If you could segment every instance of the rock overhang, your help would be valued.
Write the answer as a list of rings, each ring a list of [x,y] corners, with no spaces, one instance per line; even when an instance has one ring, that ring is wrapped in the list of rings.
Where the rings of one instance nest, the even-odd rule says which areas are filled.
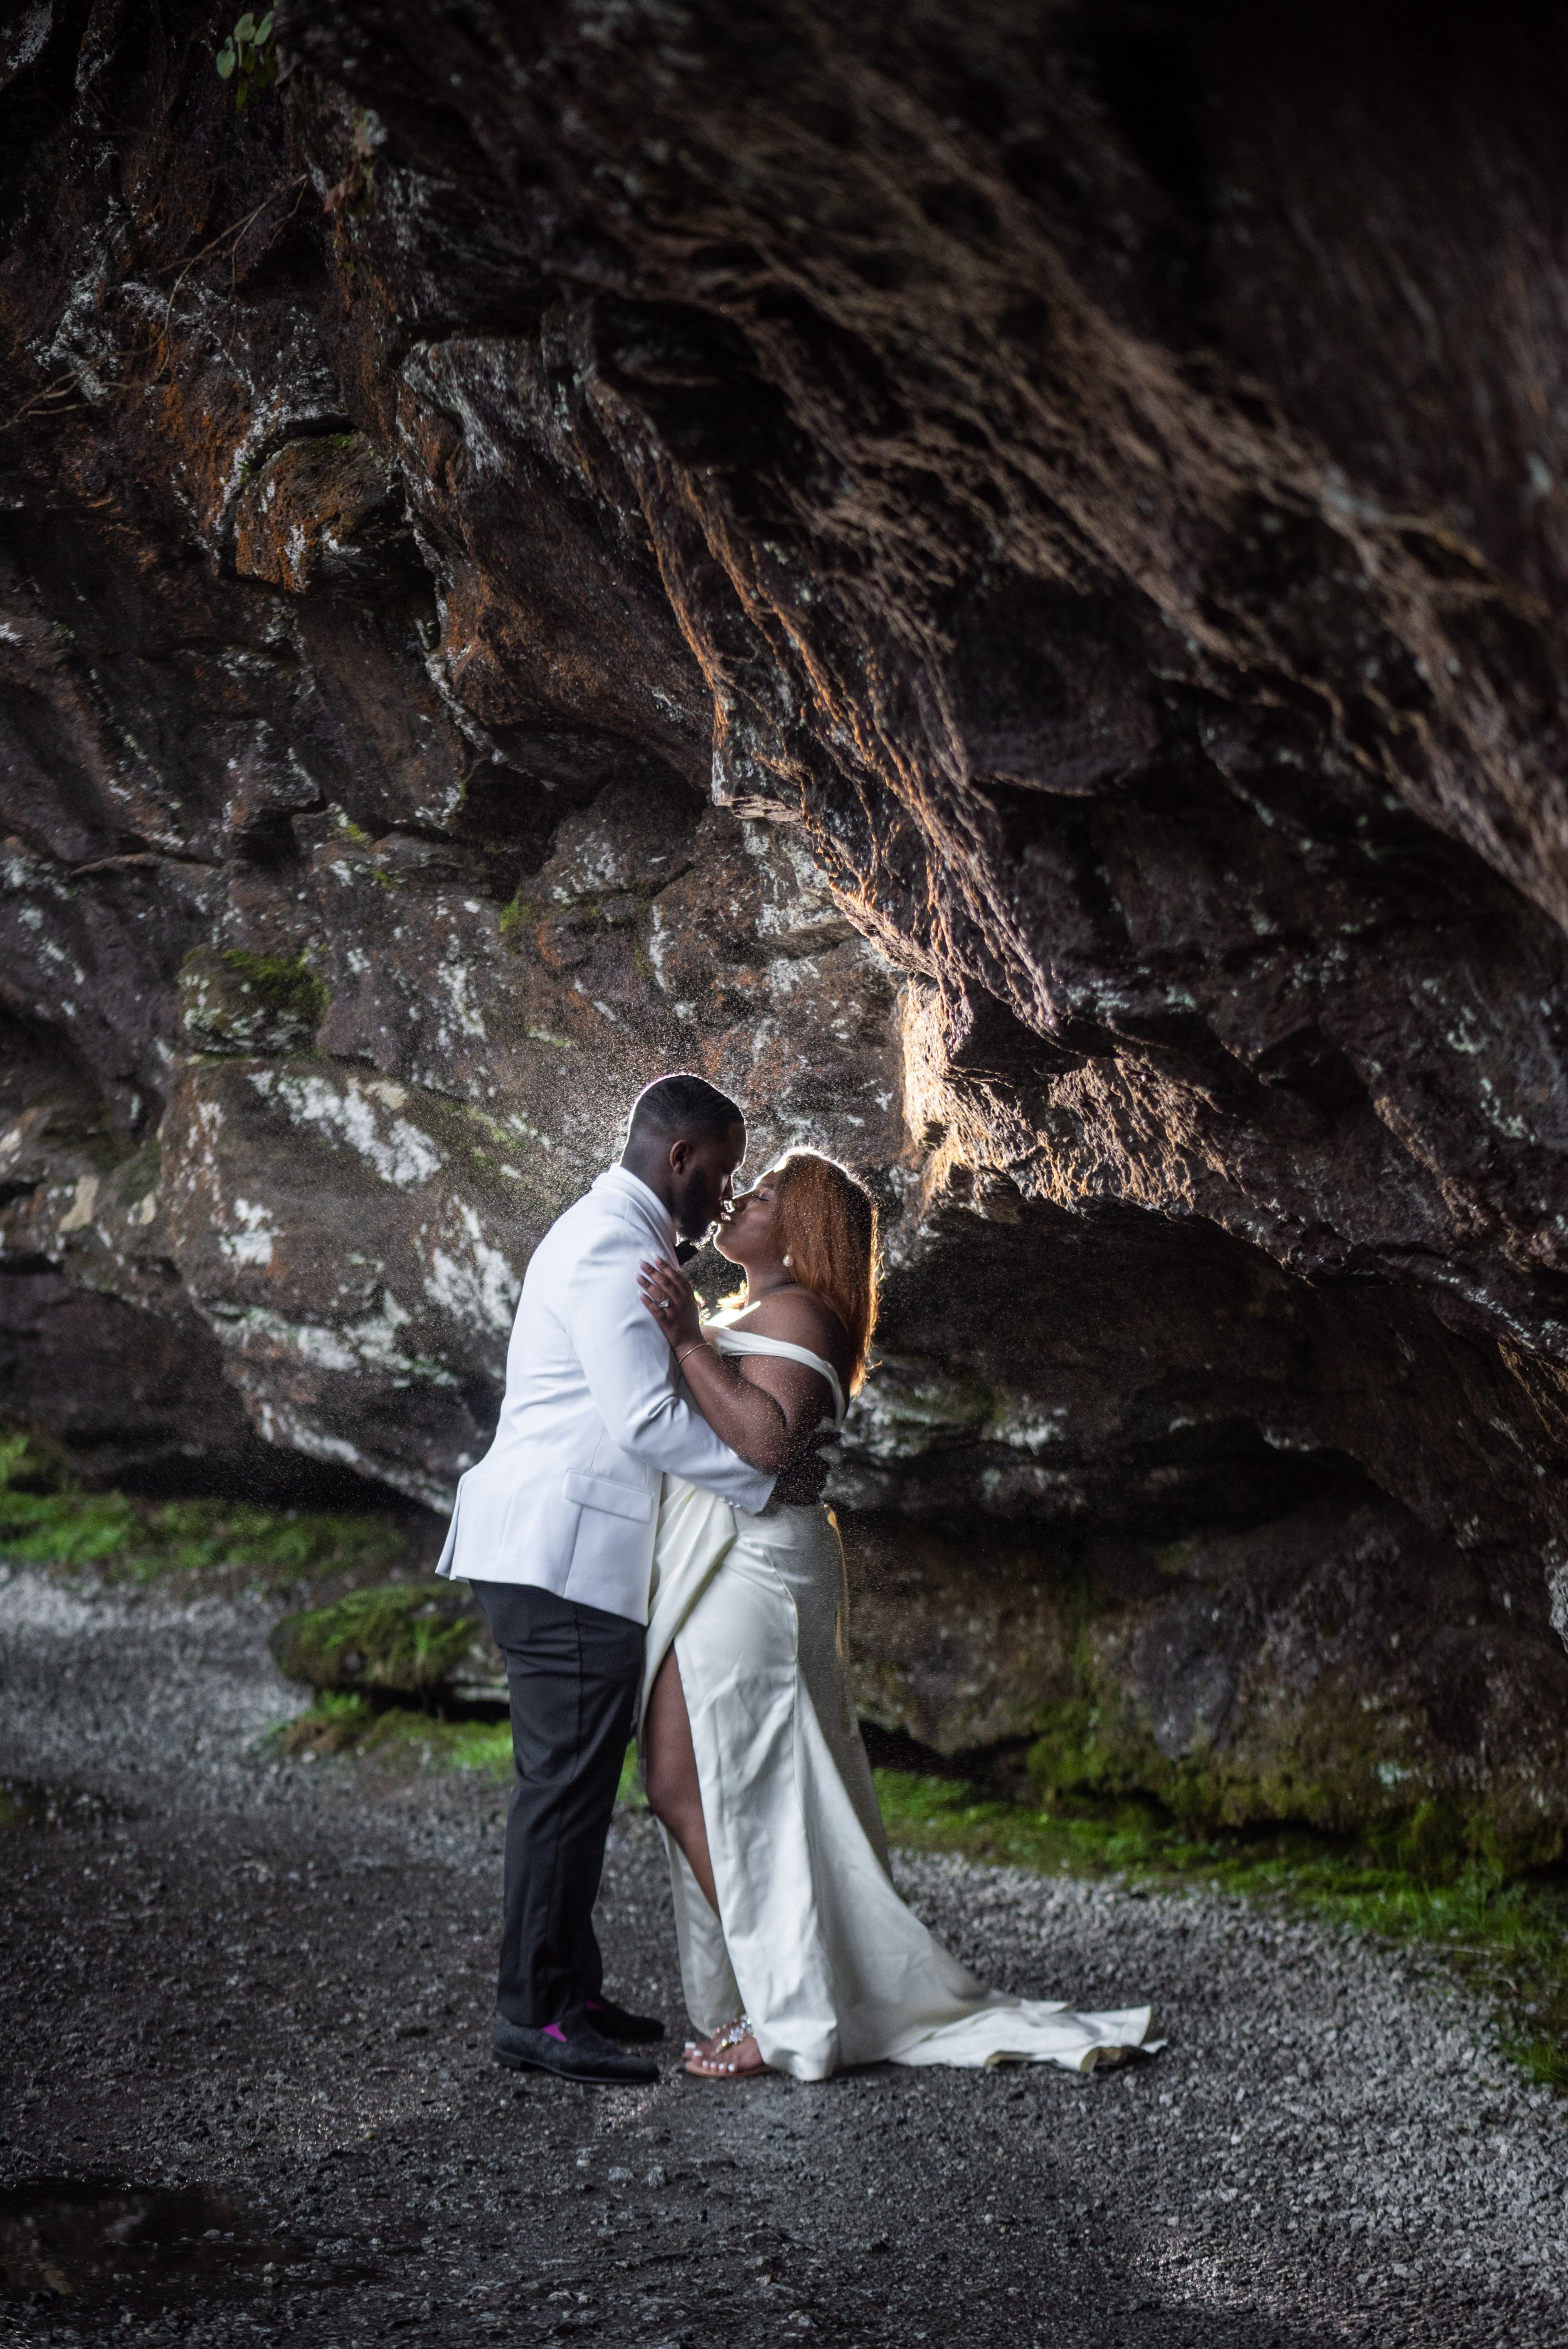
[[[1563,1588],[1563,973],[1556,554],[1544,492],[1523,533],[1471,494],[1478,469],[1415,426],[1401,326],[1379,353],[1347,309],[1337,323],[1400,422],[1386,446],[1264,319],[1268,299],[1359,262],[1344,222],[1295,261],[1277,233],[1278,172],[1216,99],[1208,170],[1247,168],[1264,261],[1146,153],[1081,26],[998,5],[955,33],[938,10],[848,30],[799,5],[748,28],[698,8],[669,57],[646,23],[480,14],[467,29],[358,1],[279,20],[291,67],[272,99],[235,119],[218,87],[149,58],[113,5],[28,67],[68,136],[17,151],[7,200],[36,239],[0,295],[15,383],[14,512],[52,516],[13,564],[0,641],[13,680],[3,973],[11,1046],[5,1241],[19,1280],[65,1282],[124,1381],[123,1314],[211,1347],[211,1437],[167,1361],[135,1442],[167,1444],[164,1409],[232,1461],[235,1392],[263,1434],[438,1500],[494,1412],[508,1289],[552,1211],[611,1151],[628,1092],[662,1065],[698,1064],[748,1102],[758,1153],[810,1135],[873,1173],[890,1225],[884,1358],[836,1470],[882,1663],[920,1642],[890,1593],[944,1591],[948,1633],[1015,1585],[1052,1593],[1052,1630],[970,1640],[974,1699],[906,1715],[948,1749],[1051,1737],[1110,1675],[1146,1775],[1270,1718],[1310,1591],[1338,1588],[1368,1691],[1408,1628],[1377,1582],[1429,1591],[1469,1662],[1523,1640],[1553,1717],[1548,1592]],[[114,250],[95,229],[107,168],[70,89],[131,71],[149,95]],[[1489,1738],[1539,1772],[1534,1733],[1439,1705],[1435,1680],[1408,1697],[1390,1746],[1471,1757]],[[1529,181],[1529,105],[1503,27],[1469,131]],[[1220,62],[1199,30],[1177,35],[1227,103],[1292,112],[1249,46]],[[1185,1544],[1253,1643],[1233,1654],[1159,1559]],[[1277,1739],[1397,1765],[1350,1737],[1352,1671],[1321,1732],[1283,1701]],[[1408,191],[1423,170],[1395,127],[1356,148],[1357,183]],[[1432,194],[1453,266],[1486,231]],[[40,1411],[73,1414],[72,1371],[49,1349]],[[1237,1779],[1287,1801],[1261,1746]],[[1343,137],[1338,89],[1323,89],[1322,153]]]

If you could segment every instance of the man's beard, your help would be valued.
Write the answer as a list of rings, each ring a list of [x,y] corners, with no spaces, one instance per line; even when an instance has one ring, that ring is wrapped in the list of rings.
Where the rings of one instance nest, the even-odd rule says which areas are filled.
[[[710,1237],[718,1220],[717,1212],[712,1206],[705,1187],[701,1195],[694,1191],[678,1196],[674,1204],[674,1216],[678,1241],[686,1243],[694,1249],[701,1247]]]

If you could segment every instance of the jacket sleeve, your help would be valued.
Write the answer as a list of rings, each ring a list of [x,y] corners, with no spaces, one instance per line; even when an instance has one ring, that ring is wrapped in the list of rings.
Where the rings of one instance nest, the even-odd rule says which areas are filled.
[[[774,1478],[740,1459],[683,1398],[676,1382],[669,1347],[643,1303],[637,1283],[638,1264],[656,1253],[658,1243],[631,1220],[606,1218],[593,1233],[569,1276],[567,1308],[568,1332],[598,1411],[613,1440],[628,1454],[664,1472],[678,1475],[755,1515],[771,1494]]]

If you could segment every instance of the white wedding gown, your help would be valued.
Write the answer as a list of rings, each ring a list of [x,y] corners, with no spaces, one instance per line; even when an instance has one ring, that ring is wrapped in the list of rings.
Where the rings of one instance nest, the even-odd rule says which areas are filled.
[[[985,1990],[914,1917],[894,1890],[872,1775],[853,1710],[846,1650],[847,1590],[838,1526],[827,1506],[776,1504],[753,1517],[678,1477],[665,1475],[662,1489],[639,1722],[663,1658],[675,1646],[688,1712],[719,1909],[716,1918],[674,1840],[666,1835],[685,1996],[693,2023],[707,2035],[745,2013],[767,2064],[802,2081],[873,2061],[981,2067],[1006,2061],[1050,2061],[1081,2072],[1150,2044],[1149,2008],[1088,2014]],[[833,1366],[807,1350],[712,1321],[706,1331],[725,1353],[775,1353],[813,1367],[830,1384],[839,1425],[845,1402]]]

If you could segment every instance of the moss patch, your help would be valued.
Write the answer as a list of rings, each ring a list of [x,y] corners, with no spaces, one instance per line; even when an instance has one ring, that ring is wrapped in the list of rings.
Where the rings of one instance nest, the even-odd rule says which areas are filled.
[[[325,1693],[310,1708],[271,1735],[280,1750],[290,1755],[343,1756],[394,1769],[419,1768],[478,1772],[504,1783],[512,1773],[511,1733],[507,1719],[446,1721],[427,1711],[383,1705],[358,1694]],[[635,1810],[647,1807],[638,1772],[635,1744],[627,1747],[617,1792],[617,1803]]]
[[[1568,2092],[1568,1870],[1555,1868],[1519,1881],[1476,1859],[1458,1860],[1446,1824],[1415,1817],[1376,1843],[1337,1838],[1294,1826],[1248,1833],[1200,1834],[1149,1804],[1125,1803],[1045,1809],[998,1800],[960,1781],[879,1769],[875,1779],[891,1843],[909,1848],[954,1852],[992,1863],[1150,1883],[1195,1883],[1313,1915],[1390,1941],[1427,1945],[1480,1989],[1496,2011],[1509,2051],[1532,2077]]]
[[[500,1780],[511,1770],[511,1732],[506,1721],[443,1721],[428,1711],[380,1706],[363,1695],[328,1692],[273,1735],[278,1747],[288,1755],[340,1755],[397,1768],[421,1767],[477,1771]]]
[[[1078,1692],[1037,1710],[1024,1771],[1028,1795],[1043,1811],[1069,1810],[1078,1803],[1152,1802],[1191,1836],[1297,1826],[1340,1837],[1360,1837],[1425,1874],[1451,1872],[1471,1860],[1511,1877],[1563,1862],[1568,1844],[1561,1806],[1542,1797],[1529,1777],[1497,1769],[1458,1800],[1447,1757],[1434,1752],[1408,1701],[1380,1702],[1357,1682],[1327,1673],[1307,1697],[1295,1697],[1262,1675],[1237,1698],[1241,1729],[1215,1744],[1199,1727],[1190,1751],[1174,1760],[1161,1749],[1145,1712],[1116,1681],[1128,1625],[1090,1623],[1078,1630],[1071,1662]]]
[[[325,1016],[330,999],[325,984],[300,959],[263,956],[237,949],[224,949],[220,959],[241,984],[249,987],[277,1019],[291,1019],[312,1028]]]
[[[356,1692],[362,1689],[405,1696],[429,1696],[466,1678],[493,1676],[491,1643],[464,1586],[438,1580],[351,1591],[328,1606],[284,1618],[269,1635],[272,1652],[285,1675],[319,1692]]]
[[[213,1499],[150,1502],[118,1491],[85,1492],[58,1451],[22,1431],[0,1433],[0,1558],[62,1569],[93,1568],[106,1582],[138,1585],[221,1569],[273,1588],[285,1589],[342,1575],[391,1572],[408,1552],[408,1536],[391,1519],[346,1514],[260,1509]]]
[[[310,1051],[331,999],[323,981],[301,960],[201,947],[188,954],[180,974],[181,1020],[187,1038],[197,1050],[207,1052],[294,1054]]]

